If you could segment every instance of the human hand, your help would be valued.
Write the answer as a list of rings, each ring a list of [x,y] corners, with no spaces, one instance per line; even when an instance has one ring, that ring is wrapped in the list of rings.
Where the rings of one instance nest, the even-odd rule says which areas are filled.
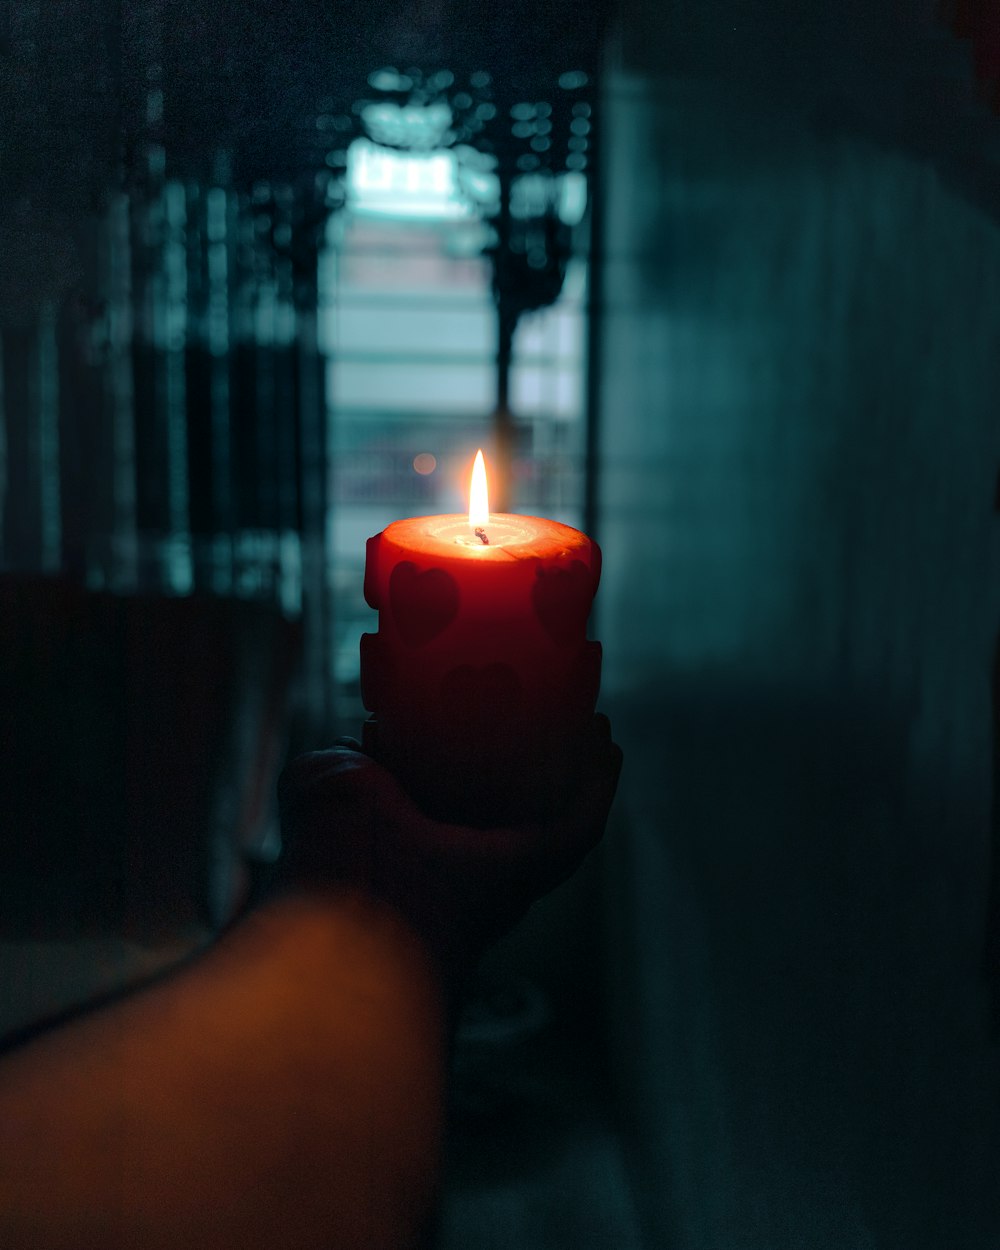
[[[449,981],[470,971],[487,946],[513,927],[533,902],[571,875],[602,837],[621,768],[622,753],[612,740],[608,718],[598,715],[580,746],[565,807],[553,819],[509,827],[483,829],[439,822],[425,815],[388,771],[358,750],[343,746],[298,757],[283,772],[278,787],[283,836],[288,847],[285,879],[292,885],[337,884],[380,899],[396,909],[425,941]]]

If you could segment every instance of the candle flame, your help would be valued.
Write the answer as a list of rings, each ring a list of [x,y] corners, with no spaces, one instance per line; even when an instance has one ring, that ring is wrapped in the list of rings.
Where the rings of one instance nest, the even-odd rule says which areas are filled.
[[[485,465],[481,448],[477,453],[472,472],[470,491],[469,524],[473,529],[486,527],[489,523],[489,509],[488,492]]]

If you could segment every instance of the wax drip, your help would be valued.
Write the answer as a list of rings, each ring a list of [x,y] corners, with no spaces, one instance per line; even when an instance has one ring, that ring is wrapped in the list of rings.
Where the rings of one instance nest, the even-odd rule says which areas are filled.
[[[476,536],[480,539],[483,545],[489,545],[489,540],[484,528],[478,527],[474,531]]]

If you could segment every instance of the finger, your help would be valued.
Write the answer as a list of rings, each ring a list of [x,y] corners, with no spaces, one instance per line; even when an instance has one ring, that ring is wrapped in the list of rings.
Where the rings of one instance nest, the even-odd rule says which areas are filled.
[[[598,727],[598,735],[593,736],[581,757],[567,808],[558,821],[553,824],[547,848],[548,864],[542,864],[553,874],[553,884],[570,876],[602,839],[618,785],[623,759],[622,751],[609,737],[604,738],[603,727]]]
[[[623,764],[623,753],[620,747],[610,739],[610,734],[606,737],[602,736],[592,740],[586,766],[582,774],[582,784],[577,805],[577,814],[589,810],[593,812],[593,822],[603,828],[616,793]]]
[[[562,880],[601,839],[616,790],[622,766],[622,751],[611,739],[610,720],[600,714],[577,745],[577,754],[571,765],[572,779],[556,819],[489,828],[449,825],[427,821],[425,830],[429,850],[451,855],[471,865],[478,861],[492,863],[498,872],[506,870],[552,871]]]
[[[288,763],[278,778],[277,789],[280,808],[299,802],[307,794],[315,793],[320,787],[327,787],[346,774],[373,764],[368,757],[344,747],[335,747],[330,749],[306,753],[297,757]]]

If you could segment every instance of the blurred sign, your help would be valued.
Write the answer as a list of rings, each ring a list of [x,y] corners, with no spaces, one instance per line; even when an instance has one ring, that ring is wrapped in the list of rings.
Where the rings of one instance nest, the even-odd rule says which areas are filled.
[[[405,153],[381,147],[366,139],[358,139],[349,147],[347,168],[348,202],[354,213],[384,216],[431,219],[464,219],[473,216],[473,207],[460,192],[457,177],[457,162],[453,152]]]

